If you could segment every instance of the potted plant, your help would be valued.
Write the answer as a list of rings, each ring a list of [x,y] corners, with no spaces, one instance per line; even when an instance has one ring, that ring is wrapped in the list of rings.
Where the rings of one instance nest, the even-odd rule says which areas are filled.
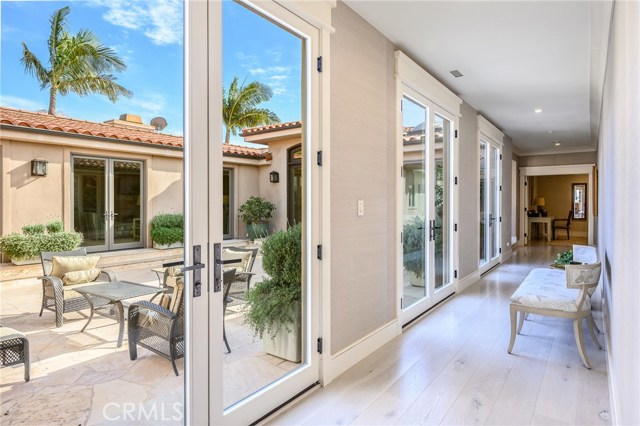
[[[286,230],[279,231],[269,236],[262,245],[263,267],[268,276],[247,293],[247,301],[249,308],[245,317],[245,322],[263,342],[265,352],[293,362],[301,362],[301,296],[302,274],[301,225],[297,224]]]
[[[424,287],[425,258],[424,249],[425,227],[425,220],[418,216],[416,216],[408,222],[404,224],[402,237],[403,243],[403,259],[404,269],[409,272],[411,284],[414,286]]]
[[[266,236],[268,233],[268,221],[272,216],[272,212],[277,208],[274,204],[260,197],[255,196],[251,196],[245,203],[240,206],[239,211],[239,216],[247,225],[247,230],[249,239],[254,240],[258,238]]]
[[[150,233],[154,248],[159,249],[165,249],[183,247],[184,243],[184,216],[180,213],[175,214],[163,213],[153,217],[150,223],[151,228]]]
[[[564,269],[564,266],[573,262],[573,250],[567,250],[565,251],[557,254],[555,262],[551,265],[552,267]]]
[[[26,225],[22,228],[22,234],[16,233],[9,234],[0,238],[0,251],[11,260],[13,264],[17,265],[36,264],[40,262],[39,256],[42,251],[66,251],[75,249],[83,242],[83,234],[74,232],[65,232],[63,223],[57,219],[45,225],[40,224]]]

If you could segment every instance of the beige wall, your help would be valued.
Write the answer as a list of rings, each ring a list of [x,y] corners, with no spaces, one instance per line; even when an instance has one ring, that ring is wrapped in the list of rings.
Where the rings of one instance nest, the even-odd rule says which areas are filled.
[[[397,241],[394,237],[396,224],[395,209],[395,90],[393,45],[383,36],[340,1],[332,14],[332,24],[336,31],[331,37],[331,186],[331,276],[331,352],[336,353],[394,319],[396,315],[395,252]],[[357,200],[364,200],[365,216],[357,217]]]
[[[591,152],[585,152],[562,154],[536,155],[522,156],[521,155],[519,167],[553,166],[556,165],[592,164],[597,163],[597,153],[593,151]]]
[[[566,219],[569,211],[572,207],[572,183],[585,183],[589,186],[589,176],[585,174],[583,175],[565,175],[543,176],[535,176],[529,179],[532,183],[531,187],[533,191],[529,200],[530,204],[529,208],[533,208],[532,202],[538,197],[545,197],[545,208],[548,212],[548,216],[553,216],[559,219]],[[573,220],[570,233],[573,236],[579,236],[584,237],[588,236],[588,218],[584,220]],[[566,238],[566,231],[559,231],[562,238]],[[592,207],[587,205],[588,210]]]

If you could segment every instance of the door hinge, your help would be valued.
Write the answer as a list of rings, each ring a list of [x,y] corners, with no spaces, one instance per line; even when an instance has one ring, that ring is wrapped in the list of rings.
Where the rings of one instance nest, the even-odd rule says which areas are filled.
[[[454,278],[457,278],[458,276],[458,271],[456,270],[454,270]]]
[[[458,228],[458,224],[456,224],[458,223],[454,224],[454,232],[457,232]]]
[[[499,217],[499,221],[501,224],[502,220],[502,217]]]
[[[524,237],[526,238],[528,236],[527,233],[524,233]]]
[[[525,180],[524,185],[527,186],[528,184],[527,180],[526,182]]]
[[[324,353],[323,352],[323,340],[321,337],[317,339],[317,352],[320,354]]]
[[[502,191],[502,185],[500,185],[499,190]]]
[[[318,56],[317,59],[317,71],[319,72],[323,72],[323,58],[322,56]]]
[[[503,158],[502,154],[500,154],[499,159],[502,160]]]
[[[502,249],[500,247],[499,249],[499,253],[502,253]]]
[[[322,166],[323,164],[323,153],[320,149],[320,151],[317,151],[317,164],[318,166]]]
[[[401,179],[403,176],[403,166],[402,168],[401,166],[400,171]]]
[[[454,133],[454,137],[457,138],[458,138],[458,130],[455,130]]]
[[[454,184],[457,185],[458,183],[458,177],[456,177],[458,176],[454,177]]]
[[[524,211],[527,212],[528,208],[527,210],[527,207],[524,207]]]
[[[400,301],[400,309],[403,309],[403,298],[401,298]]]
[[[317,245],[317,258],[318,260],[322,260],[322,245]]]
[[[403,241],[403,232],[401,232],[400,235],[400,242],[402,245]]]

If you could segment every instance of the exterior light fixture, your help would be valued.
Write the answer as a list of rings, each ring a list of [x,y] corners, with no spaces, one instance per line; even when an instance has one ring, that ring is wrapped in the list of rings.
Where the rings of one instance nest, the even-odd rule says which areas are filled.
[[[269,173],[269,179],[271,183],[278,183],[279,181],[279,174],[277,171],[273,171]]]
[[[31,162],[31,175],[34,176],[45,176],[47,175],[47,171],[48,161],[43,159],[33,159]]]

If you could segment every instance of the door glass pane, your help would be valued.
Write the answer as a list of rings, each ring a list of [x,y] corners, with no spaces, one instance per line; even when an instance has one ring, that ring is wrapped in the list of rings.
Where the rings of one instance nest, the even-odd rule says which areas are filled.
[[[487,144],[481,140],[480,145],[480,189],[479,187],[480,195],[480,241],[479,250],[480,266],[488,262],[487,253],[487,238],[488,232],[487,227],[489,224],[487,218],[487,199],[486,188],[487,184],[486,180],[487,162]]]
[[[303,271],[303,249],[306,236],[304,194],[305,180],[303,124],[293,125],[304,120],[303,98],[304,44],[301,38],[237,2],[224,1],[222,5],[223,85],[224,89],[222,149],[224,166],[235,166],[234,173],[222,176],[226,188],[233,188],[238,198],[224,211],[226,224],[228,214],[238,218],[237,226],[224,228],[233,238],[223,244],[223,260],[239,260],[225,266],[237,270],[223,284],[224,333],[223,390],[223,407],[228,408],[305,365],[309,357],[304,351],[303,336],[307,319],[302,311],[307,295]],[[259,127],[284,122],[283,128],[275,127],[266,130]],[[270,203],[275,208],[268,214],[263,214],[265,203]],[[252,132],[242,133],[246,128],[254,128]],[[285,256],[288,262],[278,261]]]
[[[449,201],[450,189],[449,177],[450,169],[450,152],[451,130],[452,126],[450,121],[436,114],[435,113],[434,124],[434,133],[435,137],[434,154],[435,211],[435,228],[434,232],[435,238],[435,247],[434,251],[435,261],[435,289],[450,283],[449,248],[450,205]]]
[[[73,201],[73,209],[74,229],[83,234],[84,238],[82,246],[87,247],[106,245],[105,235],[106,189],[106,169],[107,161],[103,159],[73,157],[73,182],[74,186]]]
[[[223,235],[225,239],[229,238],[233,238],[232,231],[233,227],[232,218],[233,217],[232,212],[232,169],[223,169]]]
[[[499,158],[498,149],[492,146],[491,147],[490,176],[490,188],[491,192],[490,199],[490,226],[491,232],[490,236],[491,258],[495,258],[498,254],[499,243],[498,245],[499,217],[498,204],[499,184],[497,174],[498,160]]]
[[[409,307],[427,295],[427,288],[425,284],[427,279],[425,248],[425,239],[427,230],[426,221],[426,180],[425,169],[426,164],[425,153],[426,143],[427,109],[406,97],[402,99],[403,151],[403,177],[404,181],[402,254],[403,258],[403,308]]]
[[[141,241],[142,195],[141,190],[142,174],[141,176],[142,163],[135,161],[129,161],[113,160],[113,240],[115,244],[132,243]]]

